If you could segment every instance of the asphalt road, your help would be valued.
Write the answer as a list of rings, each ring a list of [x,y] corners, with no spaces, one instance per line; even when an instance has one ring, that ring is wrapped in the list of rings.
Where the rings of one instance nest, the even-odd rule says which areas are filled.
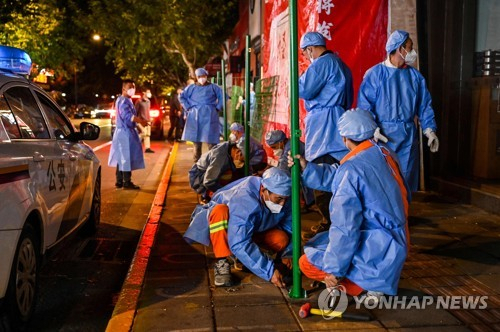
[[[101,127],[101,134],[99,140],[86,142],[95,149],[101,162],[102,168],[102,188],[101,225],[96,235],[87,237],[82,234],[77,234],[55,248],[46,256],[40,275],[40,288],[38,304],[29,328],[30,331],[104,331],[113,311],[116,300],[127,272],[139,238],[141,230],[151,207],[148,197],[153,196],[156,190],[154,186],[160,179],[158,170],[161,166],[160,153],[146,155],[146,169],[133,172],[133,181],[144,185],[141,191],[119,190],[114,188],[114,169],[107,166],[111,138],[110,133],[109,119],[72,120],[77,128],[82,121],[93,122]],[[169,145],[163,141],[152,141],[152,149],[168,149]]]

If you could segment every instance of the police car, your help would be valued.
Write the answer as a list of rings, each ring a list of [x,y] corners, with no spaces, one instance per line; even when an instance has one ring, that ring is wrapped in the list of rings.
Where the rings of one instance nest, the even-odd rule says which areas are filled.
[[[44,253],[83,225],[89,231],[95,231],[100,221],[100,179],[101,165],[93,150],[82,141],[98,139],[100,128],[84,121],[77,131],[55,102],[41,89],[24,78],[30,73],[31,63],[29,55],[20,49],[0,45],[0,303],[3,316],[6,312],[12,329],[22,328],[32,315],[36,301],[37,286],[37,276]]]

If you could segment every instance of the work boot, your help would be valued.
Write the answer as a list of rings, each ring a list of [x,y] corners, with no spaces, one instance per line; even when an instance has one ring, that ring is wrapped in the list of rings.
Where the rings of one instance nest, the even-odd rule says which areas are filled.
[[[137,190],[141,188],[137,185],[136,185],[132,182],[124,182],[123,184],[123,188],[126,189]]]
[[[152,149],[148,148],[145,150],[145,153],[155,153]]]
[[[214,266],[214,282],[215,286],[229,287],[233,285],[229,262],[227,258],[222,258],[217,261]]]

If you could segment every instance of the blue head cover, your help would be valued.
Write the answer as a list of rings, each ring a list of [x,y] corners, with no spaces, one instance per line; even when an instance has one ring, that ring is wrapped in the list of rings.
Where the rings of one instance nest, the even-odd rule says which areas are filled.
[[[300,41],[300,49],[304,49],[310,46],[326,46],[326,42],[324,37],[321,33],[317,32],[307,32],[307,33],[303,35]]]
[[[244,128],[242,124],[235,122],[233,123],[232,123],[229,129],[231,131],[236,131],[244,133],[242,132],[244,132]]]
[[[195,70],[195,73],[196,77],[204,76],[208,76],[208,72],[203,68],[199,68]]]
[[[285,133],[281,130],[274,130],[268,132],[265,137],[265,140],[268,145],[272,145],[283,141],[287,138],[286,137]]]
[[[405,31],[401,30],[395,30],[389,37],[386,44],[386,49],[387,53],[391,53],[393,51],[397,49],[408,39],[409,35],[409,33]]]
[[[338,125],[339,132],[341,136],[360,142],[373,137],[377,126],[371,113],[367,111],[362,109],[357,108],[355,109],[349,110],[343,113],[339,120]]]
[[[287,197],[291,195],[291,189],[292,183],[291,178],[289,172],[275,167],[271,167],[264,172],[262,176],[262,183],[263,187],[267,189],[273,193]]]

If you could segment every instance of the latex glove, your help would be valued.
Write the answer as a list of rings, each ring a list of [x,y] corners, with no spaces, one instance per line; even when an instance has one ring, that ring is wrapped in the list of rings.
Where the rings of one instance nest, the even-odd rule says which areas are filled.
[[[433,131],[429,128],[427,128],[424,132],[428,139],[428,145],[430,149],[430,151],[434,153],[438,151],[439,147],[439,141],[437,136],[434,131]]]
[[[379,140],[385,143],[389,142],[388,141],[387,137],[386,137],[380,133],[380,129],[381,128],[377,127],[374,134],[374,138],[375,142],[378,142]]]

